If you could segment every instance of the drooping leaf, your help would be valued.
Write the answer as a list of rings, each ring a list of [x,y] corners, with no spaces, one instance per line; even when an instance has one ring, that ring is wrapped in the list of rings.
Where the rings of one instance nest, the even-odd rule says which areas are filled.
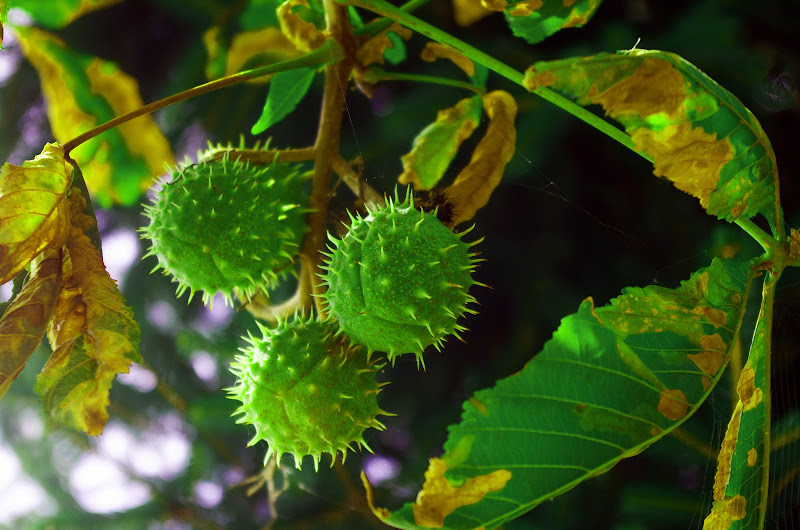
[[[494,5],[503,10],[507,21],[514,35],[523,38],[530,44],[535,44],[564,28],[581,27],[587,23],[601,3],[601,0],[523,0],[505,3],[501,1],[487,2],[489,6]]]
[[[107,408],[109,391],[116,373],[127,373],[131,362],[142,362],[138,347],[140,330],[131,310],[125,303],[113,279],[108,275],[99,253],[84,231],[95,222],[84,214],[85,202],[79,190],[73,188],[69,197],[71,228],[70,237],[65,247],[63,266],[63,285],[59,293],[48,330],[48,337],[53,353],[37,378],[34,389],[41,398],[45,410],[56,423],[94,435],[100,435],[108,418]]]
[[[444,192],[453,208],[453,218],[451,222],[453,226],[471,219],[480,208],[487,204],[492,193],[499,184],[506,166],[515,152],[516,134],[514,123],[517,111],[516,100],[506,91],[494,91],[483,96],[483,105],[490,120],[485,135],[475,148],[469,164],[461,170],[455,180]]]
[[[300,53],[278,27],[261,28],[257,30],[245,31],[235,34],[229,43],[224,41],[220,26],[215,26],[204,32],[203,39],[208,57],[206,74],[209,79],[215,79],[236,73],[240,71],[297,57]],[[267,83],[272,76],[265,76],[250,80],[251,83]]]
[[[749,218],[761,213],[775,226],[780,214],[775,187],[777,168],[770,142],[755,117],[738,99],[692,65],[677,55],[660,51],[634,50],[616,54],[607,54],[536,63],[526,71],[524,84],[533,92],[539,87],[549,87],[577,98],[579,105],[601,104],[608,115],[622,123],[637,148],[653,160],[655,175],[667,177],[679,189],[699,199],[702,206],[709,213],[731,222],[741,217]]]
[[[451,529],[494,528],[614,466],[621,459],[635,456],[686,420],[707,397],[722,374],[738,336],[744,314],[753,262],[714,260],[710,266],[698,271],[677,289],[654,286],[627,289],[607,306],[596,308],[590,298],[584,301],[576,313],[565,318],[551,340],[520,372],[499,381],[494,388],[479,391],[465,403],[461,423],[450,427],[443,460],[444,478],[456,491],[471,479],[483,480],[480,500],[444,498],[419,508],[426,491],[424,486],[416,501],[394,512],[374,507],[374,512],[386,523],[399,528],[422,528],[432,511],[442,517],[444,526]],[[510,476],[500,489],[496,488],[506,471]]]
[[[21,372],[30,356],[40,343],[46,331],[61,282],[61,253],[54,249],[49,249],[44,251],[33,261],[29,279],[19,294],[7,308],[0,321],[0,398],[4,395],[11,384]]]
[[[68,218],[65,202],[65,195],[70,183],[62,146],[55,144],[47,144],[40,155],[20,166],[16,166],[6,163],[0,169],[0,284],[4,284],[15,276],[45,248],[61,246],[68,233]]]
[[[277,9],[277,14],[281,29],[297,49],[303,52],[310,52],[320,47],[327,39],[325,32],[317,28],[314,22],[304,19],[300,12],[294,11],[296,6],[304,7],[309,10],[311,7],[308,0],[285,0]]]
[[[448,59],[458,66],[469,77],[475,76],[475,65],[473,61],[458,51],[449,46],[440,43],[432,42],[428,42],[421,53],[421,57],[424,61],[433,62],[440,58]]]
[[[415,137],[411,151],[401,157],[404,169],[403,173],[397,178],[400,184],[413,184],[415,189],[432,189],[442,177],[455,156],[462,142],[470,137],[480,121],[482,102],[479,96],[462,99],[453,107],[438,111],[436,120],[427,126]]]
[[[26,11],[38,25],[50,28],[62,28],[87,13],[119,3],[124,0],[49,0],[45,1],[39,0],[13,0],[13,7]]]
[[[34,28],[18,28],[23,52],[39,73],[51,127],[57,140],[63,143],[117,116],[140,107],[143,103],[135,80],[120,70],[114,63],[72,51],[59,38]],[[145,116],[133,120],[88,141],[74,150],[71,155],[82,168],[93,196],[102,206],[107,207],[116,202],[126,205],[135,204],[143,192],[151,185],[153,177],[161,172],[165,163],[174,163],[170,147],[151,117]]]
[[[306,95],[316,74],[315,70],[311,68],[301,68],[277,73],[270,80],[268,95],[261,115],[258,120],[251,128],[251,134],[256,135],[265,131],[274,124],[279,122],[295,109]]]
[[[703,528],[709,530],[754,530],[764,528],[768,501],[768,493],[770,438],[770,386],[769,359],[771,346],[772,308],[776,279],[769,274],[764,282],[761,310],[758,317],[747,362],[741,372],[737,386],[739,400],[735,408],[720,449],[713,491],[714,501],[711,512],[705,520]]]

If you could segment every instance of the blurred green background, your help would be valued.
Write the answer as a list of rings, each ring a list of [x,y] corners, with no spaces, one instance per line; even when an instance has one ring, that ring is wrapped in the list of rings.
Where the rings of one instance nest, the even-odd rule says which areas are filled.
[[[273,521],[273,528],[381,528],[367,507],[358,475],[364,468],[374,484],[377,505],[394,508],[415,498],[430,456],[440,456],[447,425],[459,421],[461,403],[476,391],[520,369],[542,346],[562,319],[590,294],[600,306],[629,285],[676,285],[716,255],[758,255],[758,248],[735,228],[706,216],[694,199],[652,176],[650,164],[571,116],[493,75],[488,87],[510,90],[519,103],[517,152],[490,204],[476,215],[474,238],[485,236],[477,279],[493,288],[475,290],[482,314],[467,319],[466,343],[450,340],[443,352],[426,355],[427,372],[418,372],[414,360],[402,358],[379,377],[391,383],[380,396],[381,407],[398,415],[385,420],[387,430],[364,435],[376,454],[350,454],[345,465],[294,470],[287,459],[273,486],[286,489],[277,501],[278,518],[274,520],[265,486],[248,495],[247,478],[261,472],[265,446],[245,447],[252,431],[229,418],[236,406],[221,389],[234,383],[227,367],[247,331],[257,331],[251,315],[216,304],[211,312],[198,301],[176,300],[168,278],[149,274],[155,258],[140,259],[146,248],[134,231],[146,222],[139,207],[97,211],[106,261],[142,327],[141,350],[147,364],[118,379],[112,391],[109,424],[97,440],[50,426],[42,417],[32,383],[50,351],[43,344],[0,404],[0,524],[16,528],[261,528]],[[450,2],[434,0],[416,14],[522,70],[534,61],[629,48],[662,49],[678,53],[737,95],[758,117],[776,152],[787,223],[800,226],[800,150],[796,147],[800,120],[798,28],[800,5],[796,0],[704,0],[688,1],[624,0],[605,3],[585,29],[563,31],[535,47],[511,36],[501,15],[490,16],[465,30],[454,25]],[[733,383],[724,377],[707,403],[685,424],[686,439],[665,438],[643,453],[505,526],[510,529],[658,529],[699,528],[710,507],[716,452],[731,413]],[[247,0],[127,0],[79,19],[57,33],[75,50],[113,60],[138,80],[146,102],[205,82],[206,55],[200,35],[214,24],[234,33]],[[381,84],[371,100],[355,90],[348,92],[342,155],[363,157],[366,179],[379,191],[391,191],[415,135],[443,109],[469,94],[456,88],[395,82]],[[264,104],[266,85],[241,85],[181,103],[155,115],[180,160],[213,142],[256,141],[249,133]],[[6,33],[7,51],[0,54],[0,158],[17,164],[38,154],[51,137],[36,74]],[[778,292],[773,359],[773,418],[776,433],[800,424],[797,353],[800,286],[795,270],[786,271]],[[773,454],[772,502],[767,528],[800,528],[800,448],[797,440]],[[308,98],[291,117],[268,131],[274,147],[301,147],[313,143],[322,84],[317,79]],[[417,59],[426,39],[415,35],[407,45],[409,60],[395,68],[401,71],[460,77],[454,66]],[[478,129],[451,167],[450,179],[469,161],[469,153],[484,129]],[[353,198],[343,185],[332,202],[339,213]]]

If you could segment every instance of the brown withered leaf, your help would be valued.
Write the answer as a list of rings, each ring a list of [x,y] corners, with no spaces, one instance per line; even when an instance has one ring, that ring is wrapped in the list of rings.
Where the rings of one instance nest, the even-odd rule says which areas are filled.
[[[453,209],[453,226],[471,219],[480,208],[487,204],[492,192],[500,183],[505,167],[515,152],[516,133],[514,122],[517,110],[516,102],[510,94],[504,91],[494,91],[483,96],[484,108],[490,119],[487,131],[473,152],[470,162],[458,175],[452,184],[445,190],[445,194]]]
[[[433,62],[440,58],[444,59],[448,59],[460,68],[467,76],[472,77],[475,73],[475,66],[473,61],[463,54],[450,46],[434,42],[428,42],[420,55],[423,60],[427,62]]]
[[[45,409],[57,423],[95,435],[101,434],[108,417],[107,410],[109,390],[116,373],[127,373],[131,362],[141,362],[139,350],[140,329],[133,317],[132,311],[125,303],[113,279],[108,275],[99,253],[80,227],[90,224],[85,213],[85,200],[78,189],[72,188],[68,201],[72,227],[64,255],[63,266],[64,280],[48,330],[48,337],[53,353],[37,379],[34,389],[40,396]]]
[[[325,32],[317,28],[313,23],[305,21],[300,15],[291,10],[296,6],[304,6],[309,7],[308,0],[285,0],[277,9],[277,15],[281,29],[284,34],[299,51],[306,52],[312,51],[323,45],[327,38]]]
[[[356,53],[356,59],[361,67],[366,67],[372,64],[384,64],[384,52],[389,48],[393,48],[394,45],[388,35],[391,32],[396,34],[403,39],[407,40],[412,36],[413,32],[397,23],[394,23],[387,29],[370,38],[360,45]]]
[[[61,254],[59,250],[49,249],[42,252],[32,263],[30,277],[18,295],[9,306],[0,321],[0,399],[11,385],[21,372],[30,356],[42,340],[49,322],[61,281]]]
[[[0,169],[0,284],[4,284],[13,278],[47,247],[58,248],[64,243],[68,230],[68,220],[64,197],[69,185],[69,168],[65,161],[63,147],[57,144],[47,144],[41,153],[32,160],[24,162],[21,167],[6,163]]]

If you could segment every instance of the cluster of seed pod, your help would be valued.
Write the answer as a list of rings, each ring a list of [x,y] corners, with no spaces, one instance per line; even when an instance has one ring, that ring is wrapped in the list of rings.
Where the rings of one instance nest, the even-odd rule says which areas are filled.
[[[294,316],[271,329],[259,324],[261,337],[250,336],[230,368],[238,379],[228,396],[241,402],[238,422],[254,425],[256,432],[249,445],[265,439],[270,444],[266,459],[292,453],[298,469],[306,455],[312,458],[316,470],[323,452],[335,458],[355,445],[369,449],[362,435],[367,428],[384,428],[377,416],[388,414],[377,405],[377,395],[385,383],[377,383],[377,373],[383,366],[372,353],[383,352],[392,363],[401,354],[413,354],[424,367],[423,353],[430,345],[439,350],[446,337],[466,331],[459,321],[475,300],[468,290],[477,283],[471,276],[478,260],[466,241],[439,221],[435,213],[416,208],[410,190],[402,202],[396,192],[384,205],[369,208],[366,216],[351,216],[348,231],[340,240],[331,236],[321,279],[327,288],[322,300],[328,318]],[[234,296],[249,297],[257,290],[270,288],[293,263],[307,229],[308,197],[302,187],[303,173],[293,164],[248,165],[223,156],[220,160],[188,164],[174,171],[172,182],[164,184],[152,204],[145,209],[151,223],[140,231],[152,242],[148,255],[156,255],[159,268],[179,282],[177,293],[202,291],[206,304],[219,291],[229,303]]]

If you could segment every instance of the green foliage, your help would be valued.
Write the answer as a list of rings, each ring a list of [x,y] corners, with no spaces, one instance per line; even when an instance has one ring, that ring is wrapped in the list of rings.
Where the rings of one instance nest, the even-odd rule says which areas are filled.
[[[796,396],[783,373],[796,373],[792,268],[800,265],[800,232],[788,225],[796,218],[791,177],[780,185],[773,143],[791,158],[795,126],[777,126],[797,99],[786,65],[758,80],[770,47],[745,43],[748,20],[771,28],[766,10],[707,0],[677,15],[658,5],[648,23],[596,0],[485,2],[454,0],[450,9],[413,0],[400,8],[383,0],[277,0],[157,2],[0,0],[0,26],[30,64],[0,84],[3,123],[34,122],[33,76],[38,75],[54,143],[43,126],[34,152],[0,128],[8,162],[0,172],[0,272],[14,284],[0,319],[0,391],[4,416],[0,436],[63,512],[13,521],[18,527],[87,525],[99,521],[73,489],[62,489],[70,456],[107,444],[120,429],[145,440],[155,425],[171,424],[191,438],[191,458],[176,476],[149,480],[132,461],[117,462],[150,496],[141,507],[114,515],[114,527],[171,524],[251,528],[284,520],[297,527],[502,528],[678,528],[759,529],[796,521],[800,447]],[[140,199],[175,150],[195,150],[198,134],[224,143],[182,166],[145,207],[151,250],[116,284],[106,269],[101,249],[118,227],[141,224]],[[204,303],[177,304],[163,275],[146,276],[154,265],[177,278],[179,291],[202,291],[207,306],[217,291],[238,309],[222,323]],[[34,441],[15,424],[43,409],[47,434]],[[463,238],[465,222],[486,235],[479,261]],[[127,27],[138,40],[131,53],[109,47],[105,30],[124,43]],[[6,24],[9,7],[26,11],[34,26]],[[693,201],[651,178],[637,154]],[[222,499],[208,505],[199,492],[210,483],[223,487]],[[151,383],[111,384],[131,367]],[[403,203],[384,196],[400,183],[415,188]],[[521,39],[497,39],[491,13]],[[628,49],[645,24],[650,50]],[[254,134],[273,134],[266,147],[247,148]],[[389,479],[374,473],[379,464],[398,467]],[[330,454],[333,469],[316,472],[323,452]],[[355,445],[377,453],[343,458]],[[549,36],[590,21],[586,31]],[[493,287],[476,294],[470,288],[481,279]],[[255,318],[261,336],[244,338]],[[315,469],[299,467],[311,455]],[[291,452],[295,467],[280,459]]]
[[[251,134],[256,135],[265,131],[291,113],[306,95],[315,76],[315,71],[309,67],[277,73],[272,79],[269,86],[269,91],[263,111],[257,122],[251,127]]]

